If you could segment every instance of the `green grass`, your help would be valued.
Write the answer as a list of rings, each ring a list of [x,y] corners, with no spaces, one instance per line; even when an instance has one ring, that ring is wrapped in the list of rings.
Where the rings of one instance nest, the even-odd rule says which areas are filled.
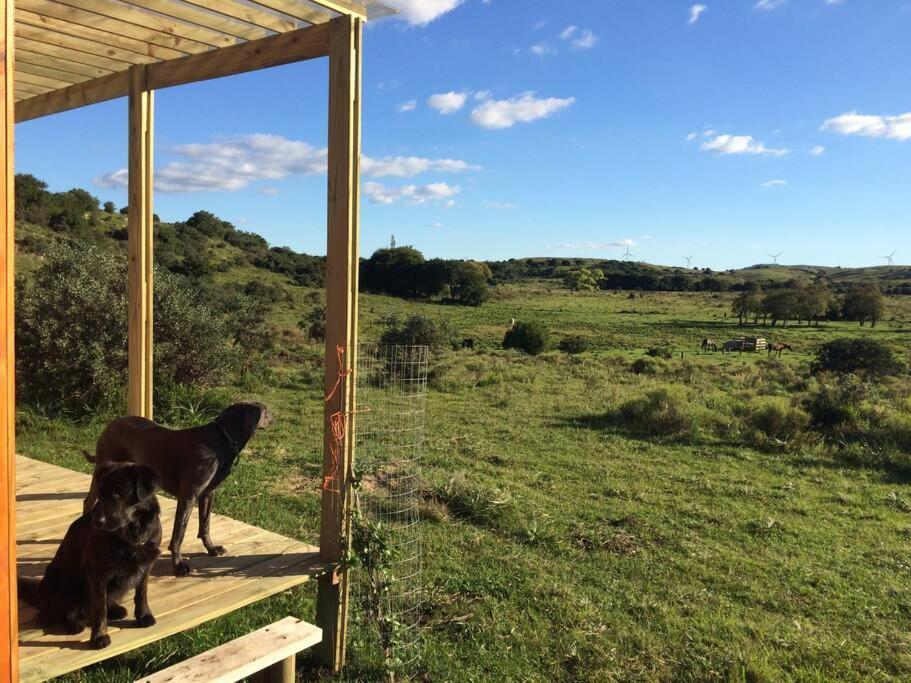
[[[873,330],[844,323],[770,329],[739,328],[730,315],[730,294],[572,294],[544,282],[502,289],[494,301],[477,309],[414,303],[368,295],[361,302],[363,339],[376,339],[379,319],[392,312],[418,311],[451,320],[463,336],[479,340],[481,351],[447,353],[437,361],[428,398],[427,446],[420,483],[427,493],[424,517],[426,650],[415,676],[437,681],[802,680],[907,680],[911,675],[911,643],[906,632],[911,606],[911,496],[901,471],[861,466],[813,433],[773,451],[751,448],[742,416],[756,395],[798,397],[813,389],[806,368],[816,345],[837,336],[864,334],[887,340],[907,360],[911,327],[911,298],[890,298],[888,318]],[[229,388],[236,398],[264,400],[278,417],[275,427],[256,436],[216,499],[216,512],[312,542],[318,527],[321,432],[320,349],[305,344],[257,384]],[[66,679],[125,682],[291,613],[313,619],[313,588],[303,587]],[[66,423],[21,410],[18,449],[26,455],[87,471],[79,451],[91,447],[103,425]],[[625,402],[667,385],[684,395],[695,426],[684,435],[651,436],[637,432],[616,418]],[[537,319],[550,326],[554,343],[568,333],[589,337],[594,350],[573,358],[554,352],[533,359],[498,348],[509,319]],[[697,351],[703,335],[724,339],[746,333],[794,343],[797,352],[770,363],[763,354],[724,356]],[[634,375],[628,365],[652,346],[671,347],[675,358],[658,363],[657,375]],[[293,300],[276,311],[277,323],[291,329],[308,306],[312,291],[289,287]],[[883,384],[877,401],[907,413],[911,390],[906,379]],[[370,678],[354,658],[352,678]],[[231,271],[219,276],[245,282],[246,274]]]

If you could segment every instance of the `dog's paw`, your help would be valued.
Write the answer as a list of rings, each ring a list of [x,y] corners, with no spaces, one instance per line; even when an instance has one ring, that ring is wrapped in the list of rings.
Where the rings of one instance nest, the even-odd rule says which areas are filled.
[[[129,612],[123,607],[117,604],[108,606],[107,611],[107,616],[108,620],[117,620],[125,618]]]
[[[109,635],[105,634],[96,636],[91,639],[91,646],[95,649],[103,649],[107,647],[111,644],[111,639]]]
[[[227,553],[226,549],[222,546],[213,546],[207,549],[208,555],[211,557],[223,556]]]
[[[151,613],[140,616],[137,616],[137,625],[142,628],[147,628],[156,625],[156,619]]]
[[[189,563],[185,560],[181,559],[181,560],[174,564],[174,575],[178,577],[184,577],[190,574],[190,567]]]

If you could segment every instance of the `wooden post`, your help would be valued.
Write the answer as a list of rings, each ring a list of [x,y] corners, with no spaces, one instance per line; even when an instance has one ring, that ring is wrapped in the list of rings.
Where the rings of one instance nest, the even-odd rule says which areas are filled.
[[[295,683],[296,679],[296,656],[293,655],[251,676],[250,679],[251,683]]]
[[[14,4],[13,0],[2,0],[0,7],[0,83],[3,99],[0,109],[0,231],[0,681],[18,681],[18,620],[16,587],[15,404],[14,319],[14,218],[15,214],[14,153]]]
[[[152,419],[153,384],[152,375],[153,368],[152,351],[153,322],[152,313],[153,281],[153,93],[147,86],[147,68],[144,64],[130,67],[129,78],[130,86],[128,112],[129,119],[128,198],[128,308],[129,314],[128,351],[128,413]]]
[[[362,19],[344,15],[332,20],[330,31],[329,74],[328,205],[328,228],[326,274],[326,336],[325,377],[328,399],[325,408],[325,427],[320,552],[328,560],[342,563],[338,572],[320,578],[317,605],[317,625],[323,629],[323,641],[316,654],[322,664],[337,671],[344,665],[348,610],[348,572],[343,563],[347,551],[350,532],[351,493],[349,480],[354,454],[353,424],[356,407],[353,376],[344,372],[356,366],[358,303],[358,271],[359,195]],[[333,435],[333,423],[344,418],[343,440],[340,444]],[[338,349],[343,351],[343,368],[339,368]]]

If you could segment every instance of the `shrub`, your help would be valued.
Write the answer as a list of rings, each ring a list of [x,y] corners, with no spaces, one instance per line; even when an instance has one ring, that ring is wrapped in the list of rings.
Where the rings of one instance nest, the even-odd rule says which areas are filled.
[[[854,427],[859,421],[861,405],[866,398],[869,391],[868,386],[855,376],[848,375],[838,379],[838,381],[822,383],[805,401],[805,407],[811,418],[813,425],[823,429]]]
[[[549,338],[549,332],[545,326],[537,322],[518,322],[507,331],[504,337],[503,344],[504,349],[518,349],[530,355],[540,354],[547,346]]]
[[[816,359],[812,366],[813,372],[827,371],[839,373],[851,373],[858,372],[873,375],[894,375],[901,371],[902,365],[895,357],[890,347],[878,340],[863,338],[841,338],[827,342],[818,350]]]
[[[57,406],[69,412],[121,410],[127,378],[127,283],[126,260],[105,253],[94,247],[63,246],[51,251],[29,280],[21,280],[16,291],[17,369],[20,378],[19,389],[23,401]],[[202,387],[219,380],[230,363],[224,322],[198,301],[194,292],[181,281],[166,272],[155,272],[155,315],[154,377],[157,387],[166,390],[176,383]]]
[[[648,356],[655,358],[662,358],[668,360],[672,358],[674,354],[672,349],[668,347],[650,347],[646,352]]]
[[[310,341],[324,341],[326,333],[326,320],[325,305],[315,305],[305,317],[298,322],[298,326],[307,336]]]
[[[662,367],[661,363],[655,359],[650,357],[636,359],[631,365],[630,368],[632,372],[638,375],[656,375],[661,371]]]
[[[620,409],[620,413],[630,427],[653,435],[685,435],[693,430],[695,422],[686,393],[680,386],[667,385],[650,390],[644,395],[624,403]]]
[[[749,407],[746,417],[746,423],[754,432],[754,439],[757,445],[764,446],[773,443],[784,445],[796,438],[809,425],[810,419],[809,415],[799,408],[791,406],[787,400],[776,397],[767,397],[753,402]]]
[[[403,319],[394,314],[384,320],[385,329],[380,338],[381,343],[412,346],[428,346],[432,352],[437,352],[447,347],[451,348],[455,347],[456,332],[446,320],[436,320],[430,317],[419,314],[413,314]]]
[[[589,350],[591,345],[588,339],[579,335],[571,335],[573,336],[564,337],[559,343],[559,350],[569,354],[575,354],[582,353]]]

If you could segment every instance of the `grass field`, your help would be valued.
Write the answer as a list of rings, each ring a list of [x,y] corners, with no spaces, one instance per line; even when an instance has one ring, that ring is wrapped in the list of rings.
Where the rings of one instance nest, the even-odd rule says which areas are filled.
[[[422,469],[426,649],[414,678],[435,681],[816,680],[907,680],[911,675],[911,593],[911,496],[902,468],[870,466],[812,433],[776,448],[759,448],[743,424],[753,402],[765,394],[791,400],[815,389],[807,369],[815,346],[829,338],[862,334],[886,340],[906,361],[911,347],[911,297],[889,299],[887,318],[874,329],[841,322],[773,329],[736,326],[728,294],[577,294],[535,283],[502,289],[494,301],[478,309],[415,303],[375,296],[362,297],[362,339],[376,339],[381,318],[393,312],[420,312],[450,320],[462,336],[477,339],[480,349],[445,353],[435,360],[428,403],[427,447]],[[275,427],[256,436],[216,499],[216,511],[303,540],[314,540],[318,527],[322,397],[320,348],[289,336],[287,355],[256,382],[226,389],[237,399],[263,399],[279,418]],[[305,587],[199,627],[195,630],[67,678],[82,681],[128,681],[291,613],[312,620],[314,589]],[[80,451],[91,447],[103,424],[63,422],[23,408],[19,421],[20,453],[86,471]],[[622,419],[627,402],[669,386],[683,395],[689,428],[660,437],[634,429]],[[509,319],[545,321],[555,338],[576,333],[591,339],[593,350],[573,357],[555,351],[533,358],[499,348]],[[761,355],[700,354],[702,336],[725,339],[748,333],[794,344],[796,352],[774,362]],[[911,412],[911,387],[905,377],[878,385],[869,400],[902,417]],[[671,347],[674,356],[642,375],[630,372],[630,363],[651,347]],[[276,311],[276,321],[292,329],[310,292],[291,288],[294,299]],[[371,679],[355,658],[349,677]]]

